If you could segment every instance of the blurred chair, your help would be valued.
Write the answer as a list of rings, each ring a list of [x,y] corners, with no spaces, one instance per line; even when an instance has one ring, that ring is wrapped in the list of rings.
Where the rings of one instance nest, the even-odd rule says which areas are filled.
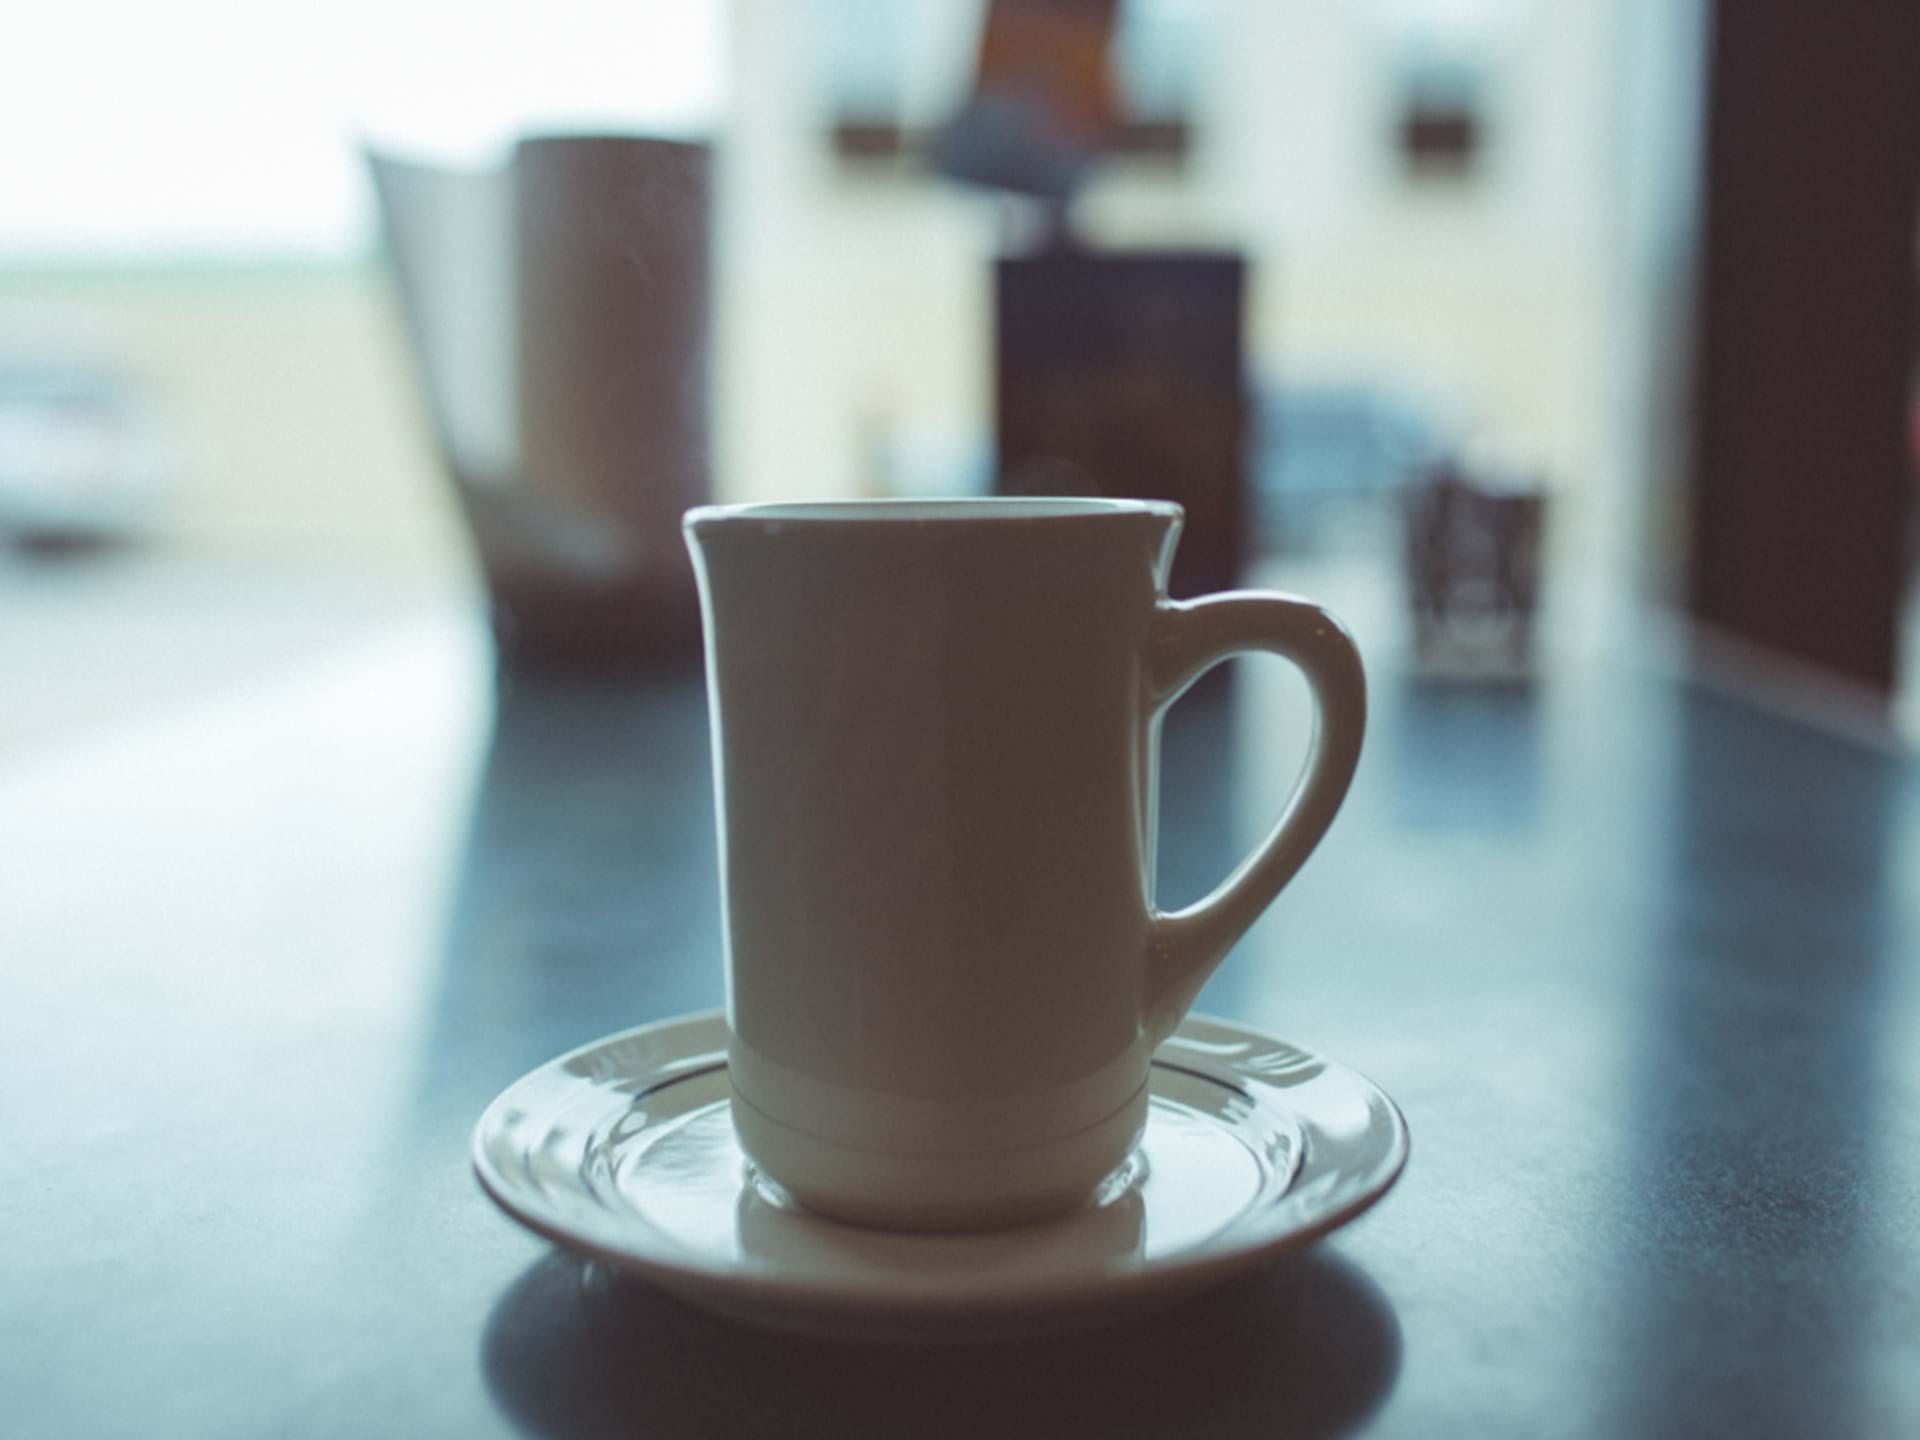
[[[508,664],[600,664],[689,652],[699,643],[697,600],[678,522],[683,511],[709,495],[710,151],[703,145],[630,137],[535,138],[518,144],[506,165],[484,170],[453,170],[370,149],[368,156],[412,350],[436,436],[478,551],[501,657]]]
[[[1531,662],[1540,573],[1540,545],[1546,510],[1546,496],[1537,483],[1478,484],[1449,462],[1435,465],[1407,495],[1407,563],[1417,660],[1426,673],[1488,679],[1525,677]]]

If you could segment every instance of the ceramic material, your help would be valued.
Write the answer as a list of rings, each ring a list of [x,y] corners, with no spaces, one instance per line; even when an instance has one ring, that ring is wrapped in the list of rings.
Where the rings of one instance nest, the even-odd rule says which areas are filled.
[[[1239,1026],[1190,1016],[1154,1056],[1143,1144],[1078,1211],[1031,1225],[986,1233],[932,1235],[889,1232],[839,1223],[798,1207],[744,1159],[729,1114],[725,1023],[718,1013],[679,1019],[610,1037],[552,1062],[516,1083],[489,1107],[474,1134],[473,1163],[485,1189],[508,1213],[542,1235],[642,1276],[697,1304],[755,1323],[867,1338],[948,1339],[1116,1320],[1230,1277],[1330,1231],[1366,1209],[1393,1184],[1408,1157],[1408,1134],[1396,1106],[1367,1080],[1337,1063]]]
[[[693,510],[685,523],[702,591],[720,819],[733,1122],[745,1151],[805,1205],[843,1218],[903,1229],[964,1229],[1017,1223],[1077,1206],[1132,1150],[1149,1115],[1148,1061],[1224,954],[1295,873],[1331,823],[1356,766],[1364,726],[1365,684],[1356,649],[1339,622],[1308,600],[1249,591],[1171,603],[1164,588],[1182,512],[1170,504],[1097,500],[995,500],[746,506]],[[1214,893],[1186,910],[1162,914],[1152,903],[1158,734],[1162,712],[1212,664],[1248,650],[1278,653],[1303,669],[1320,706],[1316,738],[1296,793],[1271,835]]]

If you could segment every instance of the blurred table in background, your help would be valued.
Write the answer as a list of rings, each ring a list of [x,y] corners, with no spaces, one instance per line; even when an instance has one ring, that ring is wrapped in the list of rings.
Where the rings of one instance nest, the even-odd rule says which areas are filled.
[[[1200,1005],[1342,1057],[1402,1102],[1415,1136],[1411,1169],[1383,1206],[1309,1256],[1137,1327],[1030,1346],[885,1353],[741,1330],[566,1261],[495,1213],[467,1175],[466,1136],[484,1103],[528,1067],[613,1029],[720,1002],[718,918],[704,692],[691,668],[626,682],[520,682],[496,698],[483,625],[460,609],[400,606],[302,660],[0,756],[0,1401],[10,1435],[734,1435],[804,1424],[841,1435],[1079,1433],[1501,1435],[1916,1434],[1920,1424],[1920,797],[1912,764],[1695,691],[1620,658],[1547,667],[1536,689],[1423,689],[1375,657],[1375,724],[1350,803],[1323,850],[1207,989]],[[1220,876],[1282,801],[1306,728],[1292,676],[1258,664],[1201,686],[1166,727],[1162,899],[1193,898]]]

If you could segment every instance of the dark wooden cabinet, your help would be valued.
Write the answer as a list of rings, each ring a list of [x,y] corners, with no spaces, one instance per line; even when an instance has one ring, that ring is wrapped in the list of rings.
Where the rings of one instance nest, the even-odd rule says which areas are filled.
[[[1141,253],[1061,251],[997,262],[995,291],[995,399],[998,489],[1007,494],[1065,494],[1173,500],[1188,512],[1170,587],[1176,596],[1229,588],[1238,582],[1245,545],[1247,396],[1244,341],[1245,262],[1232,253],[1191,251]]]

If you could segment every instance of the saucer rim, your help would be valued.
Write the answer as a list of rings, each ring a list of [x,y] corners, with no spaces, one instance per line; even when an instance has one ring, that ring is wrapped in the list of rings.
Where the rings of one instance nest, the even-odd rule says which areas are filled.
[[[508,1218],[562,1249],[650,1281],[686,1297],[705,1291],[732,1311],[803,1308],[820,1313],[860,1314],[883,1310],[904,1316],[945,1317],[988,1316],[1015,1306],[1038,1312],[1075,1307],[1097,1295],[1124,1304],[1160,1293],[1195,1290],[1311,1245],[1369,1210],[1396,1187],[1411,1157],[1411,1133],[1399,1104],[1369,1077],[1345,1063],[1245,1024],[1198,1011],[1185,1016],[1171,1038],[1185,1037],[1192,1028],[1283,1047],[1348,1077],[1377,1104],[1389,1134],[1385,1158],[1372,1179],[1344,1203],[1309,1222],[1256,1238],[1236,1238],[1234,1225],[1192,1249],[1133,1270],[1063,1272],[1031,1284],[964,1293],[845,1286],[814,1276],[800,1278],[670,1257],[659,1252],[609,1246],[545,1218],[513,1198],[514,1188],[495,1173],[484,1146],[496,1116],[531,1081],[584,1055],[658,1032],[725,1024],[724,1010],[707,1008],[612,1032],[545,1061],[506,1086],[483,1111],[470,1138],[469,1162],[480,1189]],[[707,1050],[661,1068],[659,1083],[671,1083],[715,1052]],[[1292,1195],[1312,1165],[1311,1143],[1277,1198]],[[1176,1061],[1168,1067],[1228,1087],[1217,1077]],[[1311,1140],[1310,1116],[1289,1112],[1307,1142]],[[635,1096],[660,1088],[653,1083]]]

